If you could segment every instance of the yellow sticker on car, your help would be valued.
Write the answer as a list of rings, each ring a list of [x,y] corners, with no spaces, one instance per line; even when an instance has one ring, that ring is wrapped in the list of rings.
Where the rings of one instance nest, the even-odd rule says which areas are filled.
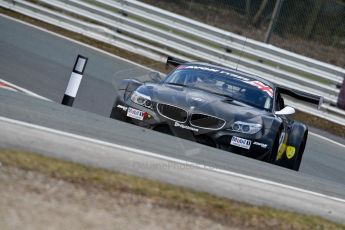
[[[294,157],[296,149],[295,151],[295,147],[292,146],[288,146],[286,150],[286,155],[288,159],[292,159]]]
[[[284,132],[282,132],[279,140],[279,146],[277,155],[276,160],[280,160],[281,159],[283,155],[286,150],[287,145],[286,144],[288,140],[288,134],[287,134]]]

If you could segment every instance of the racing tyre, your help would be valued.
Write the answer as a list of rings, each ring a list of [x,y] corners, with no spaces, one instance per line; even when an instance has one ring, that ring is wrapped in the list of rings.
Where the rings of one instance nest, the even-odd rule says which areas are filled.
[[[283,167],[293,170],[297,171],[299,170],[303,155],[307,140],[308,132],[307,128],[304,125],[300,124],[295,124],[289,138],[287,145],[287,148],[285,152],[282,157],[280,164]]]

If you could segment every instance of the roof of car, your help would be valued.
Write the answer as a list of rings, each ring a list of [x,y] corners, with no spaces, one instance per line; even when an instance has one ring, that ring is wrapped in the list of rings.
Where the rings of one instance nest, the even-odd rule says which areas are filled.
[[[269,86],[273,89],[276,87],[273,83],[265,79],[253,74],[235,69],[212,64],[201,62],[190,62],[180,65],[183,66],[197,66],[208,67],[221,70],[244,77],[251,78],[251,79],[259,81]]]

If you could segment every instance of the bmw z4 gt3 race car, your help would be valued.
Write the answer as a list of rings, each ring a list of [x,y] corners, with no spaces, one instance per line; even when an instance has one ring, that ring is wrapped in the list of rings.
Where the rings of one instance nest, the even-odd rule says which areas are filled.
[[[308,135],[308,129],[306,125],[288,118],[296,111],[291,107],[285,106],[282,93],[315,104],[319,104],[322,98],[316,96],[277,86],[266,80],[257,76],[237,70],[209,64],[197,62],[186,63],[175,58],[168,58],[167,63],[176,67],[164,80],[153,82],[143,82],[133,79],[126,79],[121,81],[117,96],[110,117],[116,119],[132,123],[136,125],[172,135],[231,152],[282,166],[294,170],[299,170]]]

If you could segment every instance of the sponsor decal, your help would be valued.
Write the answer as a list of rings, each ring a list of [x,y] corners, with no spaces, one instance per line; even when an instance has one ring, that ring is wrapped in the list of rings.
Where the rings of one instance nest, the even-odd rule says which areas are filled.
[[[185,66],[182,68],[180,69],[190,69],[201,70],[213,72],[217,72],[221,71],[218,69],[210,68],[211,67],[200,66]]]
[[[221,70],[219,73],[222,74],[233,77],[234,78],[241,80],[245,82],[250,81],[251,80],[247,78],[236,74]]]
[[[233,136],[230,143],[232,145],[246,149],[250,149],[251,143],[251,141],[243,138],[238,138],[240,137]]]
[[[292,146],[288,146],[286,150],[286,155],[288,159],[292,159],[294,157],[296,149],[294,149],[296,148]]]
[[[186,66],[182,65],[177,68],[178,69],[190,69],[201,70],[208,71],[216,73],[218,73],[233,77],[240,80],[245,81],[249,81],[251,80],[247,78],[239,75],[222,70],[208,67],[202,66]]]
[[[126,112],[128,108],[125,106],[121,105],[117,105],[117,108],[121,109]]]
[[[180,123],[179,122],[175,122],[174,126],[177,127],[193,131],[197,132],[200,131],[196,128],[191,127]]]
[[[261,147],[262,148],[267,148],[267,144],[256,142],[254,142],[253,145],[257,145]]]
[[[270,87],[266,85],[259,81],[248,81],[247,83],[252,85],[265,92],[271,97],[273,97],[273,89]]]
[[[144,118],[144,112],[139,110],[134,109],[129,107],[127,112],[127,116],[135,119],[140,120],[142,121]]]

